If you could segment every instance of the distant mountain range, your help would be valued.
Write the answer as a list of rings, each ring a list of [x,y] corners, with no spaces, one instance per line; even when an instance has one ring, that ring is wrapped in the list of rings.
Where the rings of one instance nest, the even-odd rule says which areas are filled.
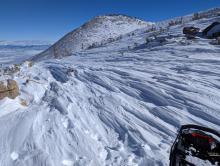
[[[4,40],[0,40],[0,46],[35,46],[46,45],[50,45],[53,43],[50,41],[34,40],[24,40],[14,41]]]
[[[19,87],[19,96],[15,99],[5,98],[0,101],[0,166],[108,166],[168,166],[171,147],[176,138],[179,128],[186,124],[196,124],[219,130],[220,126],[220,45],[216,44],[217,39],[210,39],[199,34],[189,39],[183,32],[183,28],[192,26],[204,29],[220,19],[220,8],[172,19],[153,24],[145,22],[134,18],[121,15],[99,16],[67,35],[48,49],[39,49],[40,46],[31,46],[32,42],[27,42],[21,47],[17,43],[0,47],[0,81],[2,81],[3,96],[13,92],[4,90],[7,79],[14,79]],[[207,160],[203,161],[197,157],[192,157],[190,152],[186,159],[194,165],[214,165]],[[35,55],[34,60],[42,60],[39,62],[24,62]]]

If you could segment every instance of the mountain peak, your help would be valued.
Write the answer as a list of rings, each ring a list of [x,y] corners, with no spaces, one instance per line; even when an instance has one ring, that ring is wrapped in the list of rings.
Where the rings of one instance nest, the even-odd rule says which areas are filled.
[[[130,16],[125,14],[121,14],[111,13],[109,14],[100,15],[94,18],[102,18],[107,17],[112,18],[110,17],[115,18],[124,18],[133,19],[142,20],[136,17]]]
[[[96,45],[100,45],[104,42],[105,42],[109,39],[113,40],[120,36],[138,29],[150,26],[154,23],[143,21],[134,17],[132,17],[120,14],[109,14],[107,15],[97,16],[81,26],[66,35],[47,50],[38,55],[33,58],[33,60],[37,60],[51,58],[60,58],[71,55],[72,54],[92,47]]]

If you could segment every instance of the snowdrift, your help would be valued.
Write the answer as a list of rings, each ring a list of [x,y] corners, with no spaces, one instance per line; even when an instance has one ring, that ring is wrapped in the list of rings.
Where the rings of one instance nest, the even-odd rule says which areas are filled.
[[[58,43],[51,48],[59,48],[57,54],[51,49],[39,55],[41,62],[37,62],[31,67],[26,63],[22,64],[19,72],[11,76],[0,76],[0,79],[11,77],[19,83],[20,95],[14,100],[6,98],[0,101],[0,166],[40,166],[101,166],[105,165],[124,166],[160,166],[169,164],[169,152],[178,130],[181,125],[190,123],[205,126],[219,130],[220,124],[220,67],[219,46],[210,44],[210,39],[200,38],[198,37],[192,40],[187,40],[182,33],[183,26],[197,25],[202,29],[220,19],[220,17],[212,13],[208,17],[192,20],[184,24],[179,24],[168,27],[159,28],[151,31],[147,28],[137,30],[132,34],[125,35],[120,39],[102,46],[82,51],[61,59],[47,59],[44,55],[53,56],[61,56],[66,55],[63,49],[71,52],[80,46],[72,47],[71,37],[66,36],[62,41],[67,37],[68,41],[63,48]],[[100,36],[104,38],[106,34],[99,29]],[[20,101],[26,101],[27,105],[22,105]],[[89,34],[82,31],[84,36]],[[99,34],[94,32],[94,36]]]

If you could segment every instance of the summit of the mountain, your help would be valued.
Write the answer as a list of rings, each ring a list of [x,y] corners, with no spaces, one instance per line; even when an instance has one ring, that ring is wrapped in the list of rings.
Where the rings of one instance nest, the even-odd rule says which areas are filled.
[[[5,47],[0,47],[0,64],[8,63],[10,66],[3,65],[1,69],[0,80],[14,79],[19,87],[19,95],[15,99],[5,98],[0,101],[0,166],[7,166],[95,166],[111,165],[118,166],[141,166],[145,165],[158,166],[168,166],[171,147],[176,138],[179,129],[182,125],[195,124],[219,130],[220,126],[220,46],[214,43],[217,39],[210,39],[200,33],[215,22],[220,20],[220,9],[209,10],[157,23],[151,28],[146,27],[147,23],[123,15],[99,16],[70,33],[45,52],[38,55],[36,60],[43,60],[39,62],[24,62],[18,65],[13,65],[25,55],[21,48],[10,56]],[[98,41],[102,42],[109,37],[119,36],[126,33],[121,39],[100,45],[94,48],[81,51],[85,43],[89,45]],[[189,38],[183,34],[183,27],[195,27],[201,30],[194,38]],[[195,165],[214,165],[210,162],[191,157],[189,161],[195,161]],[[6,72],[14,68],[20,69],[11,75]],[[52,57],[67,56],[58,60]],[[132,30],[143,26],[143,28],[133,31]],[[76,56],[70,56],[74,51]]]
[[[98,16],[92,19],[78,28],[69,33],[62,38],[48,49],[45,51],[37,55],[33,58],[35,60],[53,58],[60,58],[68,56],[74,53],[79,52],[103,43],[109,42],[125,34],[133,31],[139,29],[150,26],[155,23],[150,22],[146,22],[136,18],[124,15],[118,14],[112,14],[108,15]]]

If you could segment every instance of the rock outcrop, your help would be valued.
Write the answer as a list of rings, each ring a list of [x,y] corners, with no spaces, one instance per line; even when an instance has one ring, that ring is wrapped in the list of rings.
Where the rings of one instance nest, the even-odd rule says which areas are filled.
[[[201,29],[194,27],[184,27],[183,30],[183,34],[187,35],[191,35],[195,36],[199,31]]]
[[[15,99],[19,94],[19,88],[17,82],[14,80],[9,79],[6,81],[0,81],[0,100],[4,99],[6,97],[13,99]]]

